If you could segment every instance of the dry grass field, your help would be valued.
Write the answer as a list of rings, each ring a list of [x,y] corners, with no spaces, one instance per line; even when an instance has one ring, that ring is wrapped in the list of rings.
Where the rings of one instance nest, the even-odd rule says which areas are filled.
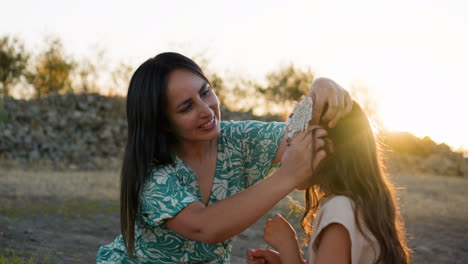
[[[110,243],[119,233],[118,192],[118,171],[94,172],[68,172],[0,169],[0,263],[93,263],[99,246]],[[410,237],[409,244],[414,250],[414,263],[468,263],[468,179],[464,178],[424,175],[411,175],[401,174],[395,175],[394,180],[399,188],[400,204]],[[234,244],[232,263],[245,263],[245,253],[247,249],[266,246],[262,240],[263,228],[267,215],[253,226],[238,236]],[[286,215],[289,209],[285,198],[269,214],[280,212]],[[292,196],[302,202],[302,193],[293,191]],[[292,223],[299,231],[297,219],[293,218]]]

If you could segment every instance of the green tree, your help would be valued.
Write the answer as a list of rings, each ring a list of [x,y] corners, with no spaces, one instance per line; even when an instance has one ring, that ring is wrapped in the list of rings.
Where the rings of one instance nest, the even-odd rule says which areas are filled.
[[[84,59],[80,61],[80,62],[77,66],[76,71],[76,75],[79,79],[79,83],[78,87],[75,87],[77,92],[78,91],[85,92],[85,93],[98,90],[97,89],[97,80],[99,79],[99,75],[97,71],[96,65],[92,63],[89,59]]]
[[[34,70],[27,75],[27,79],[33,86],[36,93],[36,97],[46,96],[53,92],[61,92],[71,90],[72,86],[71,74],[76,65],[73,59],[66,57],[63,50],[63,46],[60,39],[52,39],[48,41],[49,48],[44,53],[39,56],[34,66]]]
[[[282,67],[277,71],[272,72],[266,75],[267,86],[263,87],[259,85],[256,86],[257,91],[263,95],[268,102],[267,107],[275,106],[279,107],[279,110],[283,115],[289,112],[293,102],[300,100],[301,96],[307,94],[314,79],[314,75],[309,68],[305,71],[296,67],[291,62],[288,66]],[[274,110],[269,112],[275,112]]]
[[[133,67],[123,62],[119,62],[121,63],[116,67],[114,69],[111,73],[113,87],[109,90],[114,91],[113,94],[119,94],[119,91],[122,91],[124,95],[128,88],[132,75],[135,70]]]
[[[78,62],[74,71],[72,75],[74,76],[73,90],[76,92],[86,92],[84,93],[93,92],[97,93],[99,92],[103,92],[102,88],[104,76],[109,76],[110,74],[114,82],[114,72],[109,72],[108,70],[109,60],[106,53],[105,49],[95,46],[90,49],[88,57],[83,58]],[[109,89],[112,89],[111,84]],[[119,65],[119,71],[121,66]]]
[[[210,81],[221,105],[224,105],[225,107],[227,92],[227,88],[224,81],[220,76],[215,73],[212,74],[208,74],[210,75],[206,77],[210,80]]]
[[[0,95],[4,96],[8,96],[10,93],[10,88],[14,85],[19,81],[21,76],[24,75],[28,61],[30,57],[29,53],[25,51],[24,44],[17,38],[10,38],[9,36],[5,36],[0,39]]]

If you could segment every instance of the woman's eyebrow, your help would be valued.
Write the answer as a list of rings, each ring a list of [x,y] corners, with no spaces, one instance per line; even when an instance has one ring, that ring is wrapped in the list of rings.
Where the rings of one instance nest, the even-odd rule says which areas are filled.
[[[185,100],[178,105],[177,105],[176,109],[177,109],[183,105],[188,103],[193,99],[189,98]]]
[[[199,88],[199,94],[201,94],[202,93],[204,88],[210,85],[208,83],[207,81],[203,81],[203,85],[202,83],[200,90]]]
[[[180,107],[185,104],[189,103],[189,102],[193,99],[189,98],[185,100],[176,106],[176,109]],[[200,88],[198,93],[201,94],[203,89],[207,86],[208,86],[208,82],[207,81],[203,81],[203,82]]]

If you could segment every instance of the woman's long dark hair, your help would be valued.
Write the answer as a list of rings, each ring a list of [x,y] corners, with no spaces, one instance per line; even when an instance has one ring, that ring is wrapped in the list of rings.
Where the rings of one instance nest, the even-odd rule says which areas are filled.
[[[411,258],[411,251],[407,246],[404,225],[396,200],[394,188],[384,171],[381,151],[375,139],[370,123],[358,103],[354,102],[352,110],[350,114],[338,122],[334,128],[328,128],[328,137],[331,141],[330,148],[327,159],[320,165],[313,177],[314,185],[305,192],[306,209],[301,221],[301,226],[309,239],[313,229],[312,224],[325,191],[335,195],[343,195],[349,197],[355,204],[354,210],[357,226],[370,243],[370,239],[360,227],[364,226],[373,234],[377,241],[381,252],[375,263],[409,263]],[[360,219],[364,220],[362,224]]]
[[[130,82],[127,97],[127,103],[128,139],[124,154],[121,175],[120,209],[121,221],[121,231],[129,259],[133,258],[135,246],[135,224],[140,202],[140,195],[144,185],[148,178],[152,167],[159,165],[172,164],[171,145],[176,142],[175,136],[169,132],[170,125],[167,116],[167,97],[166,93],[169,75],[174,69],[185,69],[195,74],[209,83],[199,66],[190,59],[180,54],[168,52],[160,54],[153,58],[149,59],[138,68],[133,75]]]

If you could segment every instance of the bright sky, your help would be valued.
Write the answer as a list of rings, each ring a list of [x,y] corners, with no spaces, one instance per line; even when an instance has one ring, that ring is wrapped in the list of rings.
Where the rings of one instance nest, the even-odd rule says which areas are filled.
[[[308,1],[166,1],[99,1],[83,0],[78,2],[45,0],[39,1],[14,0],[3,3],[0,19],[0,35],[16,35],[25,41],[28,48],[38,50],[46,34],[62,38],[66,50],[77,57],[89,55],[90,51],[97,48],[104,49],[114,62],[124,61],[136,67],[148,58],[164,51],[173,50],[192,56],[202,53],[211,61],[210,67],[223,76],[233,72],[248,77],[261,79],[267,72],[277,69],[283,63],[292,62],[301,67],[310,67],[317,75],[330,77],[349,90],[355,82],[364,83],[378,99],[383,121],[387,127],[396,130],[408,131],[418,136],[429,136],[438,142],[446,142],[456,149],[460,147],[468,148],[467,102],[468,98],[468,1],[401,0],[383,1],[350,1],[346,0]]]

